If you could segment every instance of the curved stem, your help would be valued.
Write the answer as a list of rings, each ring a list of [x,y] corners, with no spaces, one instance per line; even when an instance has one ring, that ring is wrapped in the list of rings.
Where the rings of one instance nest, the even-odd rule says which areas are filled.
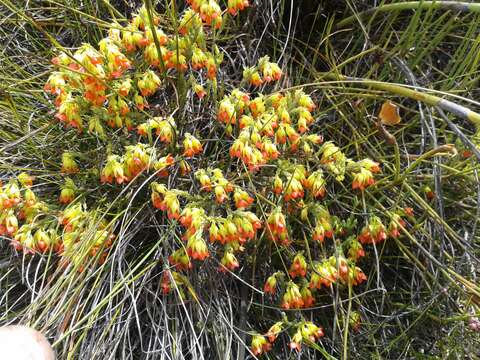
[[[480,4],[471,3],[455,1],[408,1],[406,2],[402,2],[390,4],[386,4],[375,7],[343,19],[336,24],[336,28],[342,28],[352,23],[359,18],[363,18],[369,15],[375,14],[378,12],[398,11],[414,9],[416,10],[421,9],[441,9],[465,12],[480,12]]]

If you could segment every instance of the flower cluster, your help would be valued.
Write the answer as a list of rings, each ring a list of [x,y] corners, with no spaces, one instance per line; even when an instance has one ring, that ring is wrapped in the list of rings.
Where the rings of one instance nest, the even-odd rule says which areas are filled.
[[[61,255],[64,263],[73,263],[81,269],[88,260],[79,256],[77,251],[80,247],[87,250],[88,255],[94,257],[101,251],[99,261],[104,261],[114,238],[110,225],[103,221],[98,221],[94,235],[89,231],[88,227],[94,219],[94,215],[85,209],[85,205],[77,204],[67,207],[60,216],[45,203],[39,200],[35,194],[30,188],[33,184],[33,179],[27,173],[20,173],[16,180],[11,180],[0,188],[0,235],[9,237],[12,245],[17,251],[22,251],[27,254],[54,252]],[[76,187],[72,180],[67,178],[63,187],[60,202],[65,204],[73,201],[73,195],[69,191],[75,191]]]
[[[64,52],[51,60],[56,69],[51,74],[44,88],[47,93],[56,96],[54,103],[57,110],[56,118],[66,125],[83,131],[87,118],[89,131],[103,138],[105,136],[104,123],[113,128],[125,126],[130,130],[135,128],[134,120],[149,106],[147,99],[156,93],[162,84],[162,79],[168,70],[184,72],[191,67],[192,71],[200,73],[205,68],[207,80],[216,86],[217,67],[222,61],[223,55],[215,45],[212,53],[207,50],[203,23],[219,28],[222,23],[222,12],[217,2],[213,0],[190,0],[191,7],[186,10],[180,20],[179,32],[181,36],[169,36],[159,26],[159,16],[153,12],[151,23],[146,7],[141,7],[130,23],[123,26],[117,23],[113,24],[106,37],[99,41],[97,48],[89,44],[84,44],[72,54]],[[248,6],[248,0],[236,1],[229,1],[229,13],[234,14]],[[192,75],[190,83],[193,90],[202,98],[206,93]],[[131,65],[138,61],[138,53],[143,54],[143,59],[152,68],[144,70],[142,66],[136,67]],[[272,65],[265,66],[267,74]],[[139,129],[141,135],[146,129]]]
[[[267,83],[280,80],[282,75],[282,71],[278,65],[278,64],[268,61],[270,60],[268,56],[264,56],[258,61],[258,65],[254,67],[249,67],[244,69],[243,74],[243,79],[252,85],[257,87],[264,83]]]
[[[302,343],[312,344],[325,335],[322,327],[320,327],[309,321],[301,321],[289,324],[286,320],[274,323],[270,328],[265,335],[256,334],[252,336],[251,343],[251,350],[254,355],[258,356],[271,350],[273,344],[284,329],[285,325],[289,325],[289,327],[296,330],[291,337],[290,348],[300,351]]]

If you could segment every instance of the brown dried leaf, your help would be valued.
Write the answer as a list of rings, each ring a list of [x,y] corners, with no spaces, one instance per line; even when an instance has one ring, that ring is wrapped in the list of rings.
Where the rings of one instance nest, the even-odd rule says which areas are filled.
[[[383,124],[387,125],[391,125],[391,126],[399,124],[401,121],[401,119],[398,106],[390,101],[385,101],[387,102],[384,102],[381,108],[379,115],[378,115],[382,123]]]

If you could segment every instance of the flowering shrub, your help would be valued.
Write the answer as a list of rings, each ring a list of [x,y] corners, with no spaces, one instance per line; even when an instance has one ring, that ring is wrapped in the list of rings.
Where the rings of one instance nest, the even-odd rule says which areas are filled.
[[[54,67],[44,90],[54,97],[55,117],[66,129],[76,128],[78,141],[86,144],[81,151],[66,149],[61,156],[59,172],[68,175],[56,198],[39,200],[31,189],[34,180],[24,172],[1,187],[0,194],[0,233],[9,237],[14,248],[31,254],[56,253],[62,266],[83,270],[105,262],[115,239],[116,219],[98,215],[92,192],[99,187],[101,194],[113,194],[120,188],[131,186],[147,193],[160,218],[165,218],[183,241],[172,240],[168,247],[173,249],[164,263],[161,284],[163,295],[170,296],[174,287],[186,298],[190,270],[211,264],[223,273],[236,272],[251,265],[252,256],[260,246],[269,272],[262,282],[263,291],[271,303],[287,310],[311,309],[317,305],[319,294],[335,286],[346,289],[361,285],[367,278],[360,263],[372,246],[399,236],[413,217],[411,208],[396,208],[385,214],[369,214],[363,225],[356,225],[366,217],[353,214],[348,216],[333,201],[336,186],[350,188],[352,198],[368,201],[367,190],[374,186],[381,171],[380,164],[370,159],[353,160],[333,141],[323,139],[321,122],[316,113],[318,105],[305,88],[297,87],[281,90],[283,73],[279,65],[266,56],[250,67],[244,68],[241,82],[222,78],[229,91],[218,91],[223,54],[211,36],[222,29],[225,19],[248,7],[248,0],[228,1],[228,15],[215,0],[192,0],[174,28],[160,28],[161,17],[142,6],[128,25],[112,24],[107,36],[96,45],[84,44],[72,54],[64,51],[52,60]],[[251,351],[256,356],[268,351],[281,333],[290,334],[290,348],[300,351],[303,344],[311,345],[325,335],[323,328],[292,311],[271,326],[263,335],[256,333],[251,338]],[[160,96],[178,100],[192,96],[199,106],[214,106],[215,112],[203,129],[194,131],[188,120],[176,118],[183,111],[172,111],[165,105],[160,116],[154,108]],[[96,234],[87,233],[87,225],[97,223]]]

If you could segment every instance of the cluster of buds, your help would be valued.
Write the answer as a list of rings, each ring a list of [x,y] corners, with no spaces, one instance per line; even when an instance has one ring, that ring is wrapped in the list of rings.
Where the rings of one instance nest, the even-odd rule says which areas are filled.
[[[282,71],[278,65],[278,64],[268,61],[270,60],[268,56],[263,56],[258,62],[257,66],[245,68],[243,72],[243,76],[244,80],[248,82],[252,85],[257,87],[264,83],[268,83],[274,81],[278,81],[282,75]]]
[[[142,96],[147,97],[152,95],[157,91],[161,84],[161,81],[159,77],[151,70],[147,70],[146,72],[142,74],[139,78],[137,82],[137,86]]]
[[[303,322],[297,327],[297,331],[293,336],[290,343],[290,348],[299,351],[301,350],[301,345],[303,342],[308,343],[314,343],[320,338],[324,336],[324,333],[322,328],[316,325],[311,322]]]
[[[224,97],[220,102],[219,107],[217,111],[217,117],[219,121],[229,126],[236,124],[238,119],[243,113],[249,109],[250,102],[250,98],[248,94],[237,89],[234,89],[230,95]]]
[[[191,8],[187,8],[180,19],[179,26],[179,33],[182,35],[186,35],[190,33],[197,34],[203,37],[203,33],[201,31],[203,24],[201,19],[198,13]]]
[[[162,184],[154,182],[151,185],[152,192],[151,197],[154,207],[163,211],[166,211],[169,219],[180,219],[180,203],[177,195],[177,191],[173,190],[169,190]]]
[[[284,214],[282,212],[281,208],[276,208],[270,215],[267,220],[267,233],[270,239],[275,242],[279,243],[279,244],[287,246],[290,242],[287,226]]]
[[[210,255],[205,241],[203,238],[203,230],[208,221],[205,211],[201,208],[192,207],[186,206],[182,212],[179,219],[180,223],[187,229],[183,237],[183,239],[187,241],[186,249],[187,255],[196,260],[204,260]]]
[[[36,196],[30,188],[32,184],[32,179],[27,173],[20,173],[17,178],[22,186],[22,190],[16,180],[10,180],[7,184],[3,185],[0,182],[0,236],[5,235],[11,237],[15,236],[19,228],[19,221],[24,220],[29,223],[33,221],[38,214],[47,210],[46,205],[41,202],[37,201]]]
[[[363,244],[374,244],[379,243],[387,239],[387,232],[380,218],[376,216],[372,216],[370,219],[368,224],[364,226],[361,232],[358,236],[358,240]]]
[[[233,184],[226,179],[220,169],[216,168],[217,169],[201,169],[196,172],[195,176],[201,185],[201,190],[206,191],[210,191],[213,189],[217,203],[222,203],[229,198],[227,194],[232,192],[234,188]]]

